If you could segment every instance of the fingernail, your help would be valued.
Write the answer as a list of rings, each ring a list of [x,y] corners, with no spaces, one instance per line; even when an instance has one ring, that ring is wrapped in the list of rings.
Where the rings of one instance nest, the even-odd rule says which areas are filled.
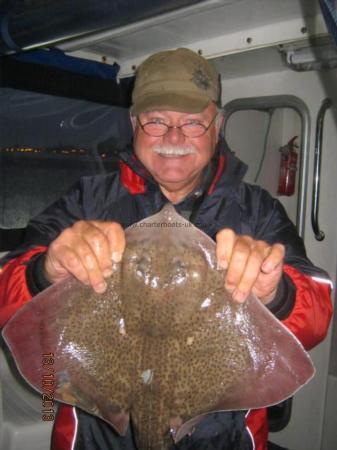
[[[104,293],[107,287],[107,284],[104,282],[100,283],[98,285],[94,286],[94,290],[98,293]]]
[[[268,262],[263,263],[262,267],[262,271],[266,273],[268,273],[272,271],[273,269],[273,264],[271,262],[267,261]]]
[[[113,262],[117,263],[121,261],[122,257],[122,254],[119,252],[113,252],[112,254],[112,258]]]
[[[227,283],[225,283],[225,288],[228,292],[233,293],[234,289],[235,289],[235,285]]]
[[[107,278],[111,276],[113,272],[112,271],[111,269],[107,269],[103,271],[103,274],[104,278]]]
[[[246,293],[240,292],[242,291],[235,290],[232,295],[233,300],[234,300],[239,303],[243,303],[245,301],[246,297]]]
[[[217,263],[217,269],[220,270],[226,270],[228,266],[228,264],[226,260],[218,260]]]

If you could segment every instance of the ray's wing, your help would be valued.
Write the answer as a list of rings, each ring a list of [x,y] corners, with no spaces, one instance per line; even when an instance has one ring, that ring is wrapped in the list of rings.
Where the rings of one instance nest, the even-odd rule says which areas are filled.
[[[124,328],[124,322],[120,309],[120,299],[118,293],[119,272],[117,268],[110,282],[108,291],[103,295],[97,295],[89,288],[71,278],[64,282],[55,284],[37,296],[11,319],[3,330],[3,335],[14,357],[19,370],[28,383],[42,394],[47,393],[54,399],[79,407],[106,420],[121,434],[125,434],[128,425],[132,380],[134,372],[132,346]]]
[[[313,377],[315,370],[310,357],[296,337],[263,306],[259,300],[252,296],[242,305],[234,304],[224,289],[213,290],[212,301],[208,303],[209,311],[205,311],[203,323],[200,327],[191,347],[192,356],[188,378],[185,383],[185,387],[192,388],[197,400],[192,411],[188,411],[189,417],[174,434],[176,443],[194,428],[204,415],[211,412],[253,409],[265,407],[281,402],[291,396]],[[188,380],[194,380],[193,384]]]

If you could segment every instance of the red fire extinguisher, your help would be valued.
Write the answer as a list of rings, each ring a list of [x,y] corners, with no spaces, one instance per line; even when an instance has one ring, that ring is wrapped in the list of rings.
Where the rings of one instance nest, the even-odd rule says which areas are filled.
[[[279,182],[277,194],[280,195],[290,196],[294,194],[295,188],[297,165],[298,155],[295,149],[299,147],[295,142],[298,136],[294,136],[293,138],[289,140],[287,144],[281,147],[279,150],[281,154],[280,169],[279,178]]]

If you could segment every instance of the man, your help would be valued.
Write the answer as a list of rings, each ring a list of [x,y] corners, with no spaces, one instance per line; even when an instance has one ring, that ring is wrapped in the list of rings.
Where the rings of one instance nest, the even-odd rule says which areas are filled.
[[[3,268],[0,287],[3,323],[23,304],[51,283],[64,279],[70,274],[100,293],[105,291],[107,278],[111,275],[112,263],[121,261],[125,245],[124,228],[159,211],[167,201],[171,201],[179,212],[217,241],[216,249],[219,266],[228,269],[224,282],[234,301],[243,302],[251,291],[295,334],[308,350],[325,338],[331,314],[330,289],[328,276],[308,260],[302,242],[279,202],[259,188],[241,182],[246,168],[225,147],[219,136],[223,118],[218,108],[220,100],[220,83],[215,69],[202,57],[187,49],[179,49],[153,55],[138,68],[131,111],[131,117],[134,133],[133,150],[122,153],[119,170],[107,175],[86,177],[68,194],[29,223],[25,246],[13,254]],[[268,434],[265,409],[247,412],[223,412],[209,415],[198,425],[193,433],[176,445],[177,449],[265,449]],[[126,438],[119,438],[106,423],[79,410],[62,405],[55,423],[52,448],[56,450],[74,449],[97,450],[133,448],[131,431]]]

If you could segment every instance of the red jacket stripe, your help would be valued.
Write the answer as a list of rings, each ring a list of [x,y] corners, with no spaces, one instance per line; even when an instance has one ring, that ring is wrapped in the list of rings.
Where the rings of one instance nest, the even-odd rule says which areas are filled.
[[[74,407],[68,405],[62,404],[59,408],[53,430],[51,450],[73,450],[75,443],[76,439],[77,429],[78,422],[75,409]]]
[[[145,183],[144,179],[133,171],[127,164],[122,161],[120,161],[119,165],[121,174],[120,176],[122,185],[127,189],[130,194],[141,194],[145,192]]]
[[[217,169],[216,173],[211,185],[208,190],[208,195],[210,195],[213,193],[215,186],[223,171],[225,167],[225,157],[224,155],[220,155]]]
[[[263,409],[257,409],[248,411],[246,418],[246,426],[249,432],[252,437],[254,446],[254,450],[266,450],[267,448],[268,430],[267,411],[264,407]]]

